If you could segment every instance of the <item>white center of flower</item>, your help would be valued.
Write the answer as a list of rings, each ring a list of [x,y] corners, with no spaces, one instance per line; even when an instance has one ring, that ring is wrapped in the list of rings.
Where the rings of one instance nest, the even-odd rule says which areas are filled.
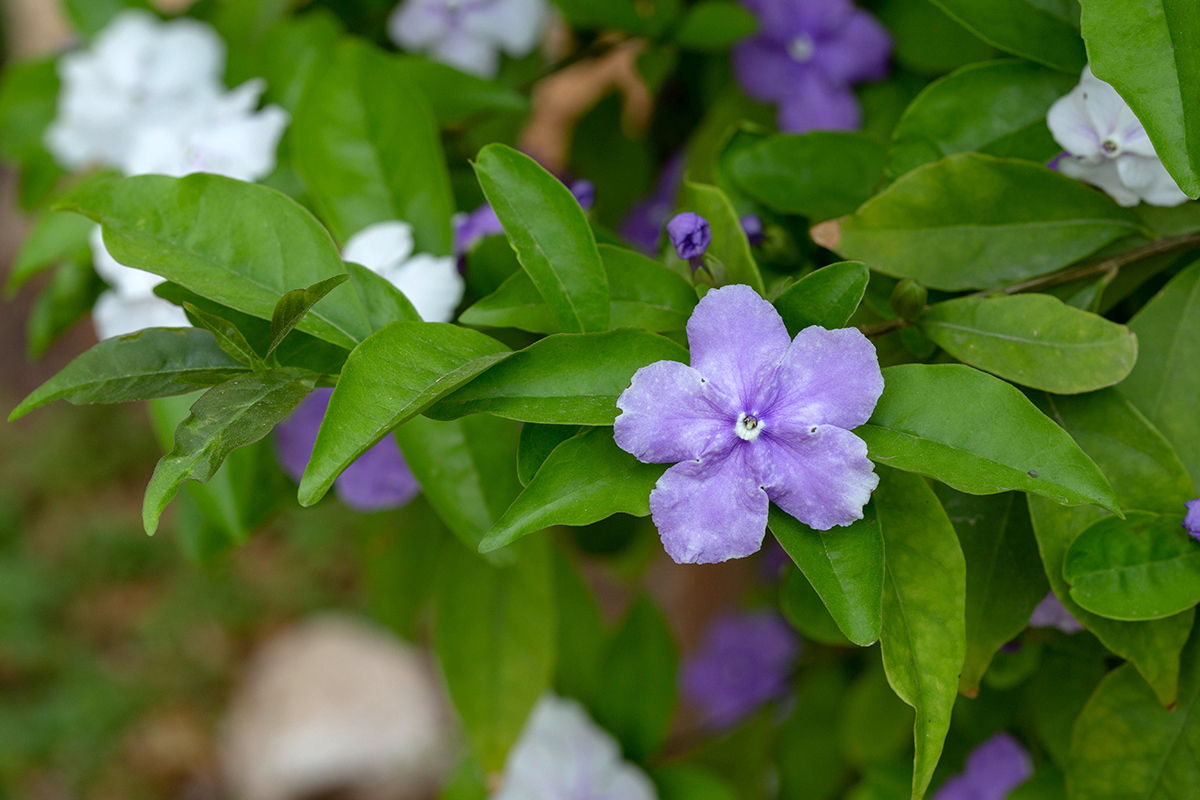
[[[761,434],[763,427],[762,421],[751,415],[741,413],[738,419],[735,427],[735,431],[738,436],[744,440],[749,441],[754,441]]]
[[[1102,141],[1102,148],[1108,156],[1116,157],[1119,153],[1120,149],[1120,144],[1112,138]]]
[[[789,43],[787,48],[789,56],[795,61],[799,63],[806,63],[813,59],[815,48],[814,43],[811,37],[801,34],[792,39]]]

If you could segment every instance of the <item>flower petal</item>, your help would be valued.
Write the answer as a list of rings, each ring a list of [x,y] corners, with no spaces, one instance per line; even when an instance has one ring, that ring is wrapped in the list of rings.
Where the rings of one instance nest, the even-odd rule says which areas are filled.
[[[765,533],[769,505],[767,496],[757,480],[755,467],[748,458],[749,447],[740,442],[725,452],[699,460],[682,462],[670,468],[659,480],[649,499],[652,518],[659,531],[665,550],[678,563],[714,563],[750,555],[760,549]]]
[[[812,425],[801,429],[773,427],[766,428],[758,440],[767,446],[756,448],[756,455],[763,486],[771,500],[790,515],[816,530],[827,530],[835,526],[844,526],[863,518],[863,509],[879,481],[867,456],[867,444],[851,432],[832,425]]]
[[[687,324],[687,332],[691,355],[691,366],[739,405],[747,406],[755,404],[760,398],[764,379],[783,357],[791,343],[785,324],[773,306],[747,285],[731,285],[710,291],[698,304]]]
[[[883,391],[884,383],[874,345],[856,328],[829,330],[811,325],[799,333],[784,356],[775,378],[773,399],[764,414],[773,426],[790,426],[798,430],[813,425],[831,425],[850,430],[868,421]]]
[[[836,35],[816,46],[814,60],[834,83],[846,84],[881,80],[887,76],[893,45],[892,36],[874,16],[865,10],[857,8]]]
[[[1126,154],[1115,160],[1118,173],[1123,184],[1147,203],[1158,206],[1173,206],[1181,204],[1189,199],[1182,191],[1161,162],[1157,157],[1147,157],[1130,154]]]
[[[861,126],[862,111],[856,96],[848,86],[831,81],[814,66],[800,71],[790,85],[788,94],[781,99],[778,111],[778,125],[782,131],[798,134],[814,130],[858,130]]]
[[[732,64],[738,83],[749,97],[762,101],[777,102],[789,93],[801,70],[798,64],[790,58],[783,47],[768,36],[760,35],[741,42],[732,50]]]
[[[1097,158],[1104,156],[1100,135],[1097,131],[1084,99],[1085,90],[1082,84],[1057,100],[1051,107],[1047,115],[1047,124],[1055,140],[1069,153],[1074,156]]]
[[[393,437],[388,436],[375,445],[342,472],[335,481],[335,490],[339,498],[347,507],[360,512],[370,512],[401,507],[413,499],[420,491],[420,486],[405,462]]]
[[[1058,170],[1063,174],[1098,187],[1112,197],[1119,205],[1127,207],[1136,206],[1140,199],[1137,193],[1127,188],[1121,179],[1115,160],[1106,158],[1093,162],[1068,157],[1059,161]]]
[[[480,39],[494,42],[512,57],[521,57],[528,54],[535,48],[544,29],[548,10],[545,0],[497,0],[463,13],[464,28]]]
[[[736,417],[727,399],[696,370],[678,362],[660,361],[637,370],[630,385],[618,399],[617,406],[622,412],[614,422],[614,437],[618,446],[646,463],[670,463],[697,459],[714,446],[719,450],[733,443]]]
[[[344,246],[342,256],[345,261],[357,263],[376,273],[381,273],[388,268],[402,264],[411,256],[414,246],[413,228],[409,223],[398,220],[374,223],[359,231],[350,237]]]
[[[452,17],[444,7],[444,0],[406,0],[393,11],[388,21],[388,33],[393,42],[404,49],[418,51],[433,47],[448,34],[452,23]]]

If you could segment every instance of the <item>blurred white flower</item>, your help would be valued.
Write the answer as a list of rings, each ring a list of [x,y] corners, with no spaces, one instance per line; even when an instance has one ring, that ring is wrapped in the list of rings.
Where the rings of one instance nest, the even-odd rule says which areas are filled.
[[[166,280],[157,275],[122,265],[113,258],[103,243],[101,226],[97,225],[91,230],[90,241],[95,269],[110,287],[97,300],[93,309],[93,323],[99,340],[128,334],[152,327],[189,327],[190,323],[181,308],[154,294],[153,289]]]
[[[423,320],[431,322],[449,322],[462,299],[465,287],[464,281],[458,270],[456,259],[451,256],[439,257],[428,254],[413,254],[414,242],[412,226],[406,222],[397,220],[373,224],[350,237],[343,250],[343,260],[359,264],[382,276],[406,296]]]
[[[540,699],[531,714],[519,739],[507,756],[502,787],[490,800],[655,800],[658,794],[649,779],[639,768],[623,760],[618,743],[613,737],[594,723],[579,702],[547,694]]]
[[[1133,206],[1142,201],[1159,206],[1176,206],[1188,200],[1161,162],[1143,126],[1130,108],[1111,85],[1095,77],[1089,66],[1084,68],[1080,84],[1068,94],[1056,101],[1048,113],[1047,123],[1055,139],[1067,151],[1056,166],[1062,173],[1099,187],[1123,206]]]
[[[484,78],[495,78],[499,68],[499,54],[501,50],[514,57],[523,57],[535,48],[544,29],[548,15],[547,0],[404,0],[388,20],[388,32],[393,41],[406,50],[425,53],[434,60]]]

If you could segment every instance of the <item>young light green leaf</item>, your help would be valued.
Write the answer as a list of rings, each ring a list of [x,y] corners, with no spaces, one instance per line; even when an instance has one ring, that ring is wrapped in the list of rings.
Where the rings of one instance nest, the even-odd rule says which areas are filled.
[[[965,656],[965,562],[955,531],[937,498],[925,480],[917,476],[882,468],[875,503],[886,551],[885,580],[881,642],[883,661],[889,682],[896,694],[916,711],[914,733],[916,750],[912,788],[913,800],[923,799],[941,754]]]
[[[864,518],[849,525],[824,531],[813,530],[773,505],[770,509],[769,528],[820,596],[845,636],[859,646],[868,646],[880,637],[884,578],[884,544],[874,507],[869,504],[864,510]]]
[[[308,506],[322,498],[339,474],[392,430],[417,415],[446,394],[511,354],[507,347],[481,333],[445,323],[397,322],[384,328],[357,347],[348,358],[335,389],[298,491],[301,504]]]
[[[265,363],[249,343],[244,335],[233,323],[219,316],[206,312],[189,302],[184,302],[183,307],[190,320],[197,326],[208,330],[214,335],[220,348],[234,359],[248,367],[256,370],[265,368]]]
[[[271,316],[270,327],[271,342],[264,357],[269,357],[284,339],[313,307],[317,303],[338,286],[350,279],[348,274],[335,276],[319,282],[305,289],[297,289],[284,294],[277,304]]]
[[[8,419],[12,421],[38,408],[60,399],[76,404],[129,402],[195,391],[196,385],[188,378],[195,375],[211,376],[217,374],[232,377],[245,371],[245,367],[222,351],[210,331],[191,328],[167,329],[151,328],[127,336],[106,339],[80,355],[18,405]]]
[[[12,264],[5,289],[10,296],[31,279],[53,265],[65,260],[88,262],[91,255],[87,238],[96,223],[76,213],[48,211],[42,214],[26,236]]]
[[[969,30],[995,47],[1064,72],[1078,74],[1088,60],[1078,32],[1078,26],[1070,12],[1070,4],[1066,2],[1047,3],[1036,0],[931,0],[939,7]]]
[[[541,340],[489,369],[428,409],[426,414],[435,419],[453,419],[469,414],[483,412],[522,421],[566,425],[611,425],[617,414],[616,401],[639,368],[661,360],[687,361],[687,351],[671,340],[645,331],[622,329],[603,333],[554,335]]]
[[[558,446],[549,456],[522,493],[480,543],[480,552],[490,552],[506,546],[530,533],[555,525],[583,526],[619,513],[641,516],[649,515],[648,496],[667,467],[656,464],[644,464],[615,445],[611,428],[603,427],[588,430]]]
[[[689,9],[674,33],[675,43],[685,49],[709,52],[719,52],[727,49],[739,40],[753,33],[758,25],[757,19],[745,8],[731,0],[702,0]]]
[[[148,534],[155,533],[160,515],[185,482],[193,480],[205,483],[215,474],[223,461],[234,449],[256,442],[266,436],[276,424],[286,418],[313,388],[313,375],[297,369],[276,369],[240,375],[208,391],[193,405],[190,416],[181,423],[175,434],[173,451],[160,460],[146,490],[143,509],[143,523]]]
[[[1033,293],[982,298],[966,297],[932,305],[921,316],[918,323],[923,333],[955,358],[1018,384],[1059,394],[1080,394],[1118,384],[1128,376],[1138,358],[1138,341],[1128,328],[1111,322],[1098,315],[1072,307],[1050,295]]]
[[[528,486],[542,465],[553,451],[561,444],[582,431],[578,426],[566,425],[548,425],[533,423],[526,423],[521,426],[517,458],[518,475],[522,486]]]
[[[1052,272],[1085,257],[1109,243],[1140,230],[1140,218],[1095,189],[1034,163],[962,152],[913,170],[865,203],[854,215],[824,224],[814,232],[820,243],[848,259],[860,260],[888,276],[913,278],[929,288],[953,291],[997,287]]]
[[[988,494],[1016,490],[1042,495],[1066,505],[1093,503],[1117,512],[1117,497],[1100,471],[1061,428],[1045,416],[1016,388],[987,374],[966,366],[909,364],[884,369],[885,390],[869,422],[854,432],[867,442],[870,457],[878,463],[911,472],[925,474],[968,494]]]
[[[709,222],[714,239],[707,252],[725,267],[725,284],[747,284],[761,294],[765,294],[765,285],[737,213],[728,197],[719,189],[713,186],[686,182],[679,197],[680,211],[690,211],[699,215]],[[668,255],[677,272],[690,274],[690,269],[672,252]]]
[[[475,166],[475,171],[485,195],[499,218],[523,268],[550,309],[553,318],[561,330],[574,333],[603,331],[609,327],[609,283],[595,240],[582,208],[566,186],[530,158],[504,145],[492,144],[480,151]]]
[[[814,324],[830,330],[844,327],[863,299],[869,278],[869,270],[861,262],[841,262],[823,267],[803,277],[783,292],[773,303],[787,326],[789,335],[794,336],[801,330]]]

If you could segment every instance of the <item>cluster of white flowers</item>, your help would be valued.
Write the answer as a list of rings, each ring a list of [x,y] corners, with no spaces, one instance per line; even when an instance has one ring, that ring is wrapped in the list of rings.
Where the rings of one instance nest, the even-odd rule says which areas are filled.
[[[405,0],[393,13],[388,24],[389,35],[396,44],[410,51],[426,53],[434,60],[483,78],[494,78],[498,72],[501,50],[514,57],[526,56],[536,47],[548,19],[549,5],[547,0]]]

